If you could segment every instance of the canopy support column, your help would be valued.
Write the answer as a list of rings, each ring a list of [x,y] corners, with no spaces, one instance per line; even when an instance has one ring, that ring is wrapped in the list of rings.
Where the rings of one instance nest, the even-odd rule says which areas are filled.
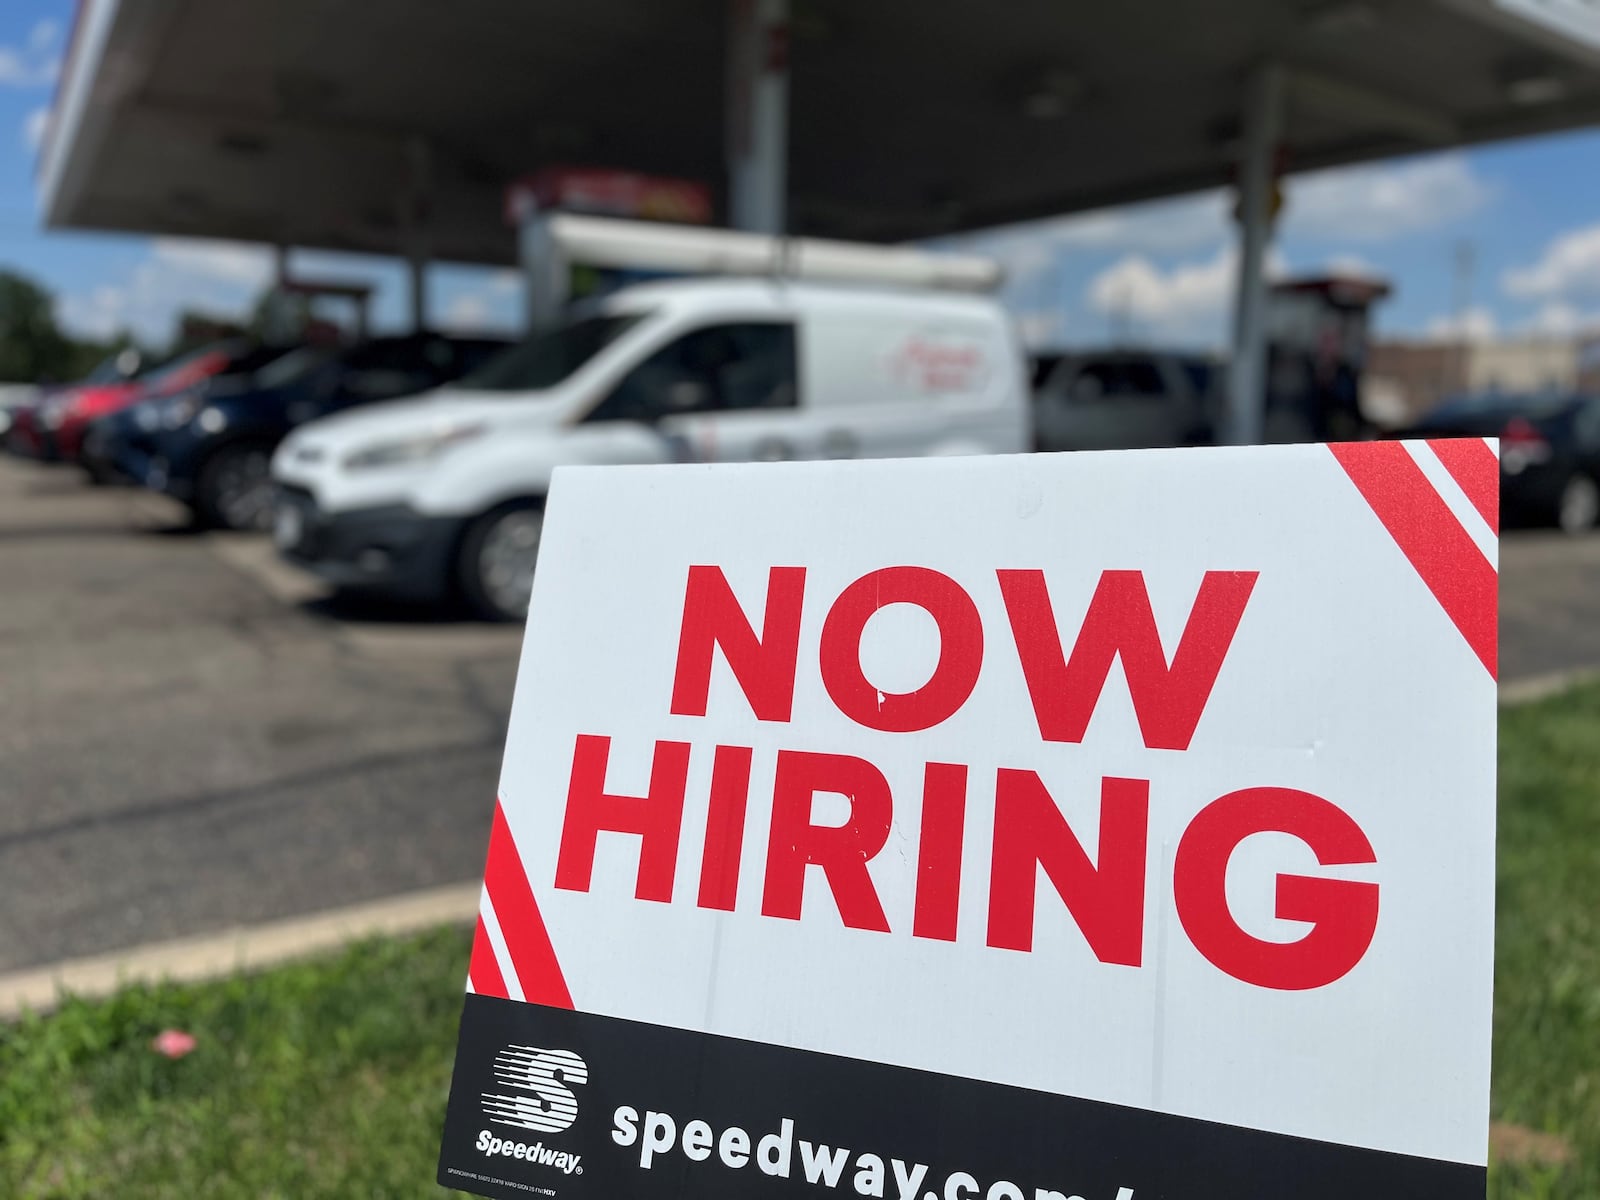
[[[1257,444],[1264,438],[1267,354],[1265,320],[1267,298],[1266,257],[1271,242],[1277,147],[1281,133],[1283,81],[1281,67],[1266,63],[1253,76],[1246,97],[1243,158],[1240,167],[1238,185],[1240,237],[1227,414],[1223,434],[1229,444]]]
[[[431,254],[429,227],[431,219],[432,159],[430,147],[423,139],[418,138],[407,144],[408,184],[403,202],[403,234],[409,286],[408,291],[410,323],[413,332],[424,333],[428,325],[428,270]]]
[[[785,232],[788,107],[789,0],[731,0],[728,69],[727,152],[730,226],[739,230],[777,235]]]

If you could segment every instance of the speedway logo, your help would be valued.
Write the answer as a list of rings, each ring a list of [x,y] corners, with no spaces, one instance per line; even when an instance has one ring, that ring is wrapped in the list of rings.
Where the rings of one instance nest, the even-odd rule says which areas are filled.
[[[492,1122],[547,1133],[562,1132],[572,1125],[578,1114],[577,1098],[567,1085],[587,1083],[588,1067],[575,1052],[511,1044],[496,1055],[493,1069],[495,1080],[517,1091],[509,1093],[482,1093],[483,1112]]]
[[[582,1174],[581,1155],[555,1151],[544,1146],[542,1142],[530,1144],[499,1138],[487,1130],[481,1130],[476,1143],[476,1148],[488,1157],[505,1157],[553,1167],[568,1175]]]

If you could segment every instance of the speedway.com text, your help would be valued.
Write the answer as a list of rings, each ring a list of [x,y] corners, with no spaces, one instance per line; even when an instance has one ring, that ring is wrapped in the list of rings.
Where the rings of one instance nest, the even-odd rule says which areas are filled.
[[[643,1116],[632,1106],[619,1106],[614,1113],[613,1141],[621,1147],[639,1146],[639,1168],[649,1170],[657,1158],[676,1149],[693,1162],[706,1162],[714,1157],[724,1167],[739,1170],[754,1162],[762,1174],[789,1180],[796,1158],[805,1182],[837,1189],[849,1172],[854,1191],[861,1196],[899,1200],[1031,1200],[1099,1200],[1040,1186],[1030,1191],[1008,1180],[997,1180],[985,1186],[966,1171],[954,1171],[943,1177],[942,1188],[925,1187],[930,1167],[868,1152],[853,1153],[847,1148],[794,1139],[794,1120],[783,1117],[779,1129],[754,1141],[745,1129],[732,1125],[718,1134],[703,1120],[691,1120],[681,1127],[672,1115],[647,1109]],[[1133,1188],[1124,1186],[1106,1200],[1135,1200]]]

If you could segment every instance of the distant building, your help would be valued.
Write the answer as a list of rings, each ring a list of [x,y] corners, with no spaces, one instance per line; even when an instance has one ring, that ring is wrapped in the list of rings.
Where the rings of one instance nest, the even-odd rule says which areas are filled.
[[[1578,357],[1578,390],[1589,394],[1600,394],[1600,333],[1593,333],[1586,336],[1580,343]]]
[[[1364,390],[1379,399],[1391,423],[1402,424],[1421,416],[1449,396],[1469,392],[1523,392],[1600,390],[1600,337],[1534,337],[1439,341],[1378,340],[1371,343]]]
[[[1386,424],[1404,425],[1437,405],[1443,398],[1467,390],[1469,346],[1464,342],[1376,340],[1370,344],[1363,387],[1365,406],[1376,417],[1380,412]]]
[[[1540,337],[1473,342],[1467,346],[1466,390],[1517,393],[1554,391],[1569,392],[1576,389],[1579,363],[1579,341],[1575,338]]]

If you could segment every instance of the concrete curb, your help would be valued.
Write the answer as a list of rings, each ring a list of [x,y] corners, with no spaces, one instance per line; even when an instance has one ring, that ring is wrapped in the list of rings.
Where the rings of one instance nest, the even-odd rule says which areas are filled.
[[[1502,706],[1520,704],[1552,697],[1579,685],[1600,678],[1600,668],[1586,667],[1542,674],[1500,684],[1498,701]]]
[[[65,961],[0,976],[0,1019],[13,1019],[25,1011],[44,1012],[57,1006],[65,994],[91,998],[104,996],[131,982],[195,982],[262,968],[336,948],[369,936],[404,934],[442,925],[471,923],[478,911],[481,885],[475,882],[440,887],[300,917],[235,928],[219,933],[127,948],[112,953]]]

